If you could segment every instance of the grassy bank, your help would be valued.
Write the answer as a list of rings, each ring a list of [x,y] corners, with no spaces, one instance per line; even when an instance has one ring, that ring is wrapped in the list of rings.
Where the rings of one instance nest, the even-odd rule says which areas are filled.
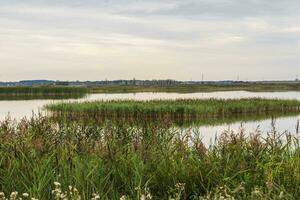
[[[113,85],[93,86],[89,87],[90,93],[125,93],[148,92],[164,92],[185,93],[204,92],[227,91],[242,91],[261,92],[265,92],[300,91],[300,83],[289,83],[291,84],[283,83],[272,83],[274,84],[266,83],[265,84],[259,83],[237,83],[233,84],[181,84],[169,86],[145,86],[123,85]]]
[[[3,96],[43,96],[47,95],[50,96],[54,96],[60,94],[84,94],[88,92],[87,88],[81,87],[70,87],[64,86],[66,87],[50,86],[28,87],[17,87],[13,86],[11,87],[0,87],[0,97]]]
[[[5,95],[28,94],[26,95],[35,94],[46,94],[69,93],[126,93],[149,92],[185,93],[204,92],[227,91],[240,91],[263,92],[273,92],[280,91],[278,92],[289,91],[300,91],[300,83],[295,82],[295,83],[254,83],[245,83],[223,84],[179,84],[166,86],[144,85],[116,85],[80,86],[77,87],[73,86],[36,86],[30,87],[22,86],[18,86],[0,87],[0,96]]]
[[[246,137],[243,130],[237,133],[228,133],[224,132],[215,145],[209,148],[204,147],[198,133],[182,132],[178,129],[170,129],[163,126],[146,125],[141,128],[134,128],[124,125],[103,124],[103,126],[84,125],[75,123],[54,123],[46,118],[38,117],[34,119],[18,122],[4,121],[0,123],[0,192],[17,196],[13,191],[18,191],[20,196],[24,193],[28,193],[29,197],[35,197],[41,199],[64,199],[67,195],[68,199],[78,199],[79,194],[84,199],[110,199],[114,200],[125,199],[185,199],[279,199],[297,199],[300,195],[300,175],[299,140],[289,135],[280,135],[274,130],[270,132],[268,138],[261,139],[259,132],[255,133],[250,137]]]
[[[29,94],[14,94],[0,95],[0,101],[10,101],[35,100],[57,100],[76,99],[80,99],[86,97],[86,94],[84,93],[60,93],[52,94],[54,93],[48,94],[40,94],[42,93],[36,94],[31,93]]]
[[[182,119],[186,120],[210,117],[224,117],[238,115],[256,114],[257,115],[269,113],[275,113],[298,112],[300,109],[300,101],[294,100],[264,99],[253,98],[251,99],[231,99],[227,100],[215,99],[191,99],[169,100],[160,100],[142,101],[124,100],[106,101],[61,103],[55,104],[50,104],[45,107],[48,110],[59,115],[74,115],[94,117],[98,116],[109,119],[117,118],[129,118],[138,120],[151,118],[156,119],[162,119],[167,118],[175,120],[178,119]]]

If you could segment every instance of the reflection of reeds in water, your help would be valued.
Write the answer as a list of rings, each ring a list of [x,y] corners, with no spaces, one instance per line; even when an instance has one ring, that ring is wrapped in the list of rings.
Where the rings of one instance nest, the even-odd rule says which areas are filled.
[[[202,117],[185,117],[165,115],[155,116],[156,115],[148,116],[130,117],[113,115],[113,116],[102,115],[98,115],[94,113],[85,113],[63,112],[51,112],[47,114],[54,120],[57,121],[65,120],[68,121],[73,121],[87,123],[101,124],[107,121],[114,123],[125,123],[129,125],[142,125],[146,123],[163,124],[168,124],[171,126],[186,127],[190,127],[211,126],[223,124],[229,124],[237,122],[248,122],[265,120],[273,118],[290,117],[298,116],[300,114],[297,112],[276,112],[256,114],[237,114],[228,116]]]
[[[75,192],[68,184],[76,187],[76,195],[80,195],[82,199],[87,199],[95,193],[103,199],[140,199],[144,198],[161,199],[250,199],[296,199],[300,194],[300,175],[299,138],[287,133],[283,135],[272,130],[266,138],[261,138],[259,130],[250,136],[246,136],[243,129],[237,132],[224,132],[218,139],[215,145],[208,148],[203,145],[200,135],[188,131],[182,132],[178,129],[170,129],[168,125],[146,123],[140,127],[133,127],[123,123],[115,124],[107,122],[99,126],[68,121],[53,122],[47,117],[38,116],[34,118],[17,122],[7,120],[0,122],[0,196],[2,191],[9,195],[12,191],[26,192],[31,196],[41,199],[56,199],[52,195],[65,191]],[[61,189],[61,191],[50,192],[53,187]]]

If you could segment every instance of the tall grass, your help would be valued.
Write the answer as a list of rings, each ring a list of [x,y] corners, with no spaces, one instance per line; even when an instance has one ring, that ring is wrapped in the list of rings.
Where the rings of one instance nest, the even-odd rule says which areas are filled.
[[[71,121],[55,123],[45,117],[37,116],[31,119],[15,122],[8,119],[0,123],[0,190],[8,194],[16,190],[21,194],[25,192],[39,199],[61,199],[53,197],[52,191],[54,182],[58,182],[55,187],[62,187],[56,190],[68,191],[68,185],[75,187],[79,192],[82,199],[89,199],[97,192],[97,199],[222,199],[297,199],[300,195],[300,152],[299,139],[287,133],[282,135],[272,129],[266,138],[261,138],[259,130],[247,138],[243,129],[236,133],[224,132],[215,145],[210,147],[205,147],[198,132],[183,131],[163,125],[153,125],[146,124],[140,128],[128,126],[124,124],[113,124],[107,123],[100,126],[80,124]]]
[[[39,94],[32,93],[28,93],[26,94],[4,94],[0,95],[0,101],[7,101],[30,100],[49,100],[47,99],[53,100],[57,100],[76,99],[80,99],[86,97],[86,94],[84,93],[50,93],[52,94],[46,93],[37,93]]]
[[[245,83],[223,84],[207,84],[209,83],[203,84],[179,84],[167,86],[143,85],[108,85],[90,86],[89,88],[92,93],[127,93],[132,92],[130,93],[143,92],[170,92],[183,93],[204,92],[227,91],[243,91],[260,92],[295,91],[300,91],[300,84],[295,82],[293,83]]]
[[[221,99],[206,99],[202,100],[198,99],[161,100],[140,101],[126,100],[101,101],[87,102],[67,102],[48,105],[44,108],[57,114],[73,114],[93,116],[93,117],[98,116],[109,118],[133,118],[137,119],[152,118],[166,118],[166,117],[175,119],[177,118],[184,119],[212,117],[225,117],[235,115],[258,114],[275,113],[298,112],[300,109],[300,101],[294,100],[264,99],[256,98],[252,98],[248,99],[231,99],[227,100]]]
[[[86,93],[88,92],[87,88],[83,87],[72,87],[64,86],[66,87],[58,86],[40,86],[30,87],[13,86],[9,87],[0,87],[0,96],[7,95],[13,95],[15,96],[20,95],[24,96],[25,95],[48,95],[67,94],[76,94]]]

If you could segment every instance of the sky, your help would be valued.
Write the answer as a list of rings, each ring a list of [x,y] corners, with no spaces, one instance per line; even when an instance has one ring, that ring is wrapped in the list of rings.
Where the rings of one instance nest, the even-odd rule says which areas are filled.
[[[201,80],[203,74],[205,80],[278,80],[295,79],[300,73],[300,0],[295,0],[0,0],[0,81],[10,81],[30,79],[77,80],[152,79]]]

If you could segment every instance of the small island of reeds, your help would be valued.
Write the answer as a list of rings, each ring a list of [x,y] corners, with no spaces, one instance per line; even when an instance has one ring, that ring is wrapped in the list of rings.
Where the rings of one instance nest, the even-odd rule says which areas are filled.
[[[300,109],[300,101],[294,100],[267,99],[255,98],[246,98],[244,99],[189,99],[167,100],[155,100],[145,101],[123,100],[102,101],[86,102],[66,102],[55,104],[50,104],[45,106],[46,109],[58,115],[68,115],[89,116],[107,118],[120,118],[147,119],[151,118],[156,119],[166,118],[167,117],[171,119],[186,119],[214,117],[229,117],[235,115],[260,115],[268,113],[279,113],[298,112]]]

